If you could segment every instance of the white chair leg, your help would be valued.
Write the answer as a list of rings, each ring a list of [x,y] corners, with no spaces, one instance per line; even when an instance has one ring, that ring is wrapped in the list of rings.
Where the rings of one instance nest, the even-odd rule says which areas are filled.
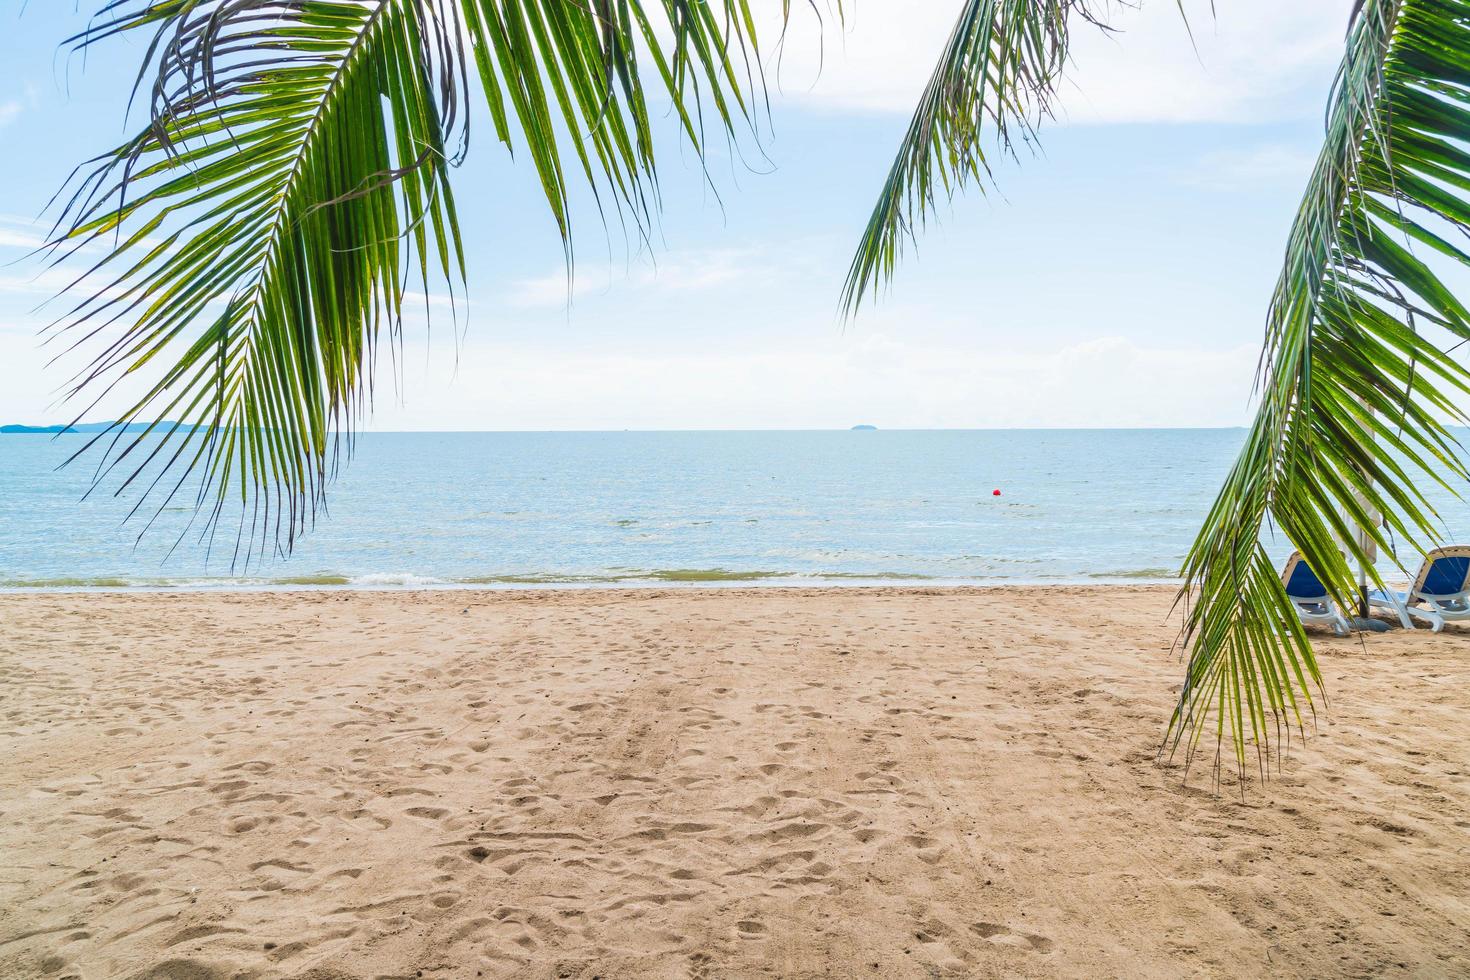
[[[1392,610],[1399,618],[1402,628],[1408,630],[1412,630],[1416,628],[1410,615],[1408,610],[1403,603],[1394,598],[1389,605]]]
[[[1400,604],[1404,617],[1414,616],[1426,622],[1434,633],[1438,633],[1443,630],[1445,622],[1443,616],[1435,610]]]
[[[1397,595],[1390,593],[1392,604],[1400,619],[1402,627],[1405,629],[1411,630],[1416,628],[1412,618],[1413,611],[1407,604],[1400,600]]]

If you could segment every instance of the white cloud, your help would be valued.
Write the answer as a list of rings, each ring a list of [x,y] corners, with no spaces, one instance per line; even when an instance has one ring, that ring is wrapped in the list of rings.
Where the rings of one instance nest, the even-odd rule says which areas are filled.
[[[1062,98],[1069,119],[1081,122],[1257,122],[1320,117],[1334,69],[1341,57],[1349,5],[1342,0],[1236,0],[1217,4],[1213,20],[1207,3],[1196,0],[1186,5],[1198,52],[1197,56],[1175,5],[1167,0],[1152,0],[1142,9],[1114,19],[1124,33],[1111,39],[1092,32],[1080,33],[1071,79],[1077,88]]]
[[[31,249],[37,248],[44,244],[44,240],[38,235],[26,232],[10,229],[0,226],[0,248],[8,248]]]
[[[1056,349],[930,345],[873,334],[739,350],[686,349],[591,353],[527,348],[512,344],[469,342],[455,360],[456,379],[439,379],[442,362],[407,380],[403,406],[380,402],[374,425],[378,428],[576,429],[599,428],[828,428],[869,422],[885,428],[1207,426],[1239,425],[1247,420],[1251,377],[1258,351],[1254,345],[1225,349],[1181,349],[1149,346],[1115,336]],[[406,363],[423,363],[411,354]]]
[[[597,287],[588,277],[569,275],[566,271],[533,278],[525,279],[512,283],[507,300],[510,305],[521,309],[554,308],[563,307],[580,295],[584,295]]]
[[[778,272],[767,251],[748,248],[713,248],[668,252],[644,261],[624,277],[601,281],[581,272],[569,278],[565,270],[513,283],[507,300],[513,306],[525,309],[563,308],[579,297],[597,293],[625,293],[656,288],[661,293],[687,293],[705,291],[738,283],[747,287],[768,283]]]
[[[1316,159],[1315,153],[1304,148],[1280,145],[1263,145],[1213,152],[1201,157],[1190,171],[1179,178],[1183,184],[1217,190],[1232,190],[1257,187],[1263,184],[1285,183],[1294,186],[1305,186]]]
[[[35,272],[16,274],[0,274],[0,295],[58,295],[74,282],[79,274],[77,271],[48,267]]]
[[[37,222],[10,215],[0,214],[0,248],[34,249],[44,244],[45,238],[45,229]]]
[[[1115,5],[1107,20],[1122,33],[1108,37],[1079,20],[1074,27],[1073,63],[1062,93],[1063,121],[1085,123],[1266,121],[1300,118],[1320,111],[1335,62],[1340,57],[1348,6],[1345,0],[1234,0],[1218,4],[1213,18],[1207,0],[1186,0],[1198,56],[1174,0],[1148,0],[1138,11]],[[775,55],[768,73],[788,98],[817,107],[908,113],[916,102],[964,0],[867,0],[848,6],[847,30],[839,34],[829,16],[825,49],[820,50],[815,18],[795,15],[776,73]]]
[[[12,98],[0,101],[0,129],[3,129],[13,122],[24,112],[28,109],[38,109],[41,103],[39,87],[33,82],[25,82],[24,87],[24,99]]]
[[[0,257],[0,311],[4,310],[4,300],[9,297],[17,297],[27,310],[47,301],[60,309],[63,305],[59,297],[75,288],[88,295],[96,291],[109,298],[121,295],[124,290],[108,285],[113,277],[100,273],[86,275],[97,258],[110,250],[113,240],[109,237],[80,244],[70,243],[62,250],[50,250],[39,256],[25,254],[46,247],[51,229],[49,223],[0,212],[0,250],[13,249],[19,254]],[[156,237],[143,237],[134,248],[133,256],[141,257],[144,249],[159,246],[163,240]],[[449,297],[435,295],[428,298],[431,304],[449,306]],[[421,305],[424,301],[424,293],[409,293],[405,296]]]
[[[406,290],[403,295],[403,300],[406,313],[417,308],[427,307],[444,311],[456,311],[461,315],[465,314],[469,307],[469,301],[462,295],[451,295],[447,293],[426,293],[415,290]]]
[[[34,310],[41,306],[49,308],[60,304],[61,298],[74,288],[86,269],[75,263],[65,266],[44,266],[37,262],[22,262],[0,267],[0,300],[9,297],[18,298],[26,310]],[[95,277],[82,287],[89,293],[105,285],[105,280]],[[120,290],[113,288],[101,288],[101,294],[110,297],[120,295]]]

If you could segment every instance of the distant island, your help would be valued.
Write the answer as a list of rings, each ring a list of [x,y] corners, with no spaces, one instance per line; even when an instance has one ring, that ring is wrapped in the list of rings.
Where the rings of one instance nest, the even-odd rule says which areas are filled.
[[[851,431],[876,431],[878,427],[868,424],[860,424],[852,427]]]
[[[75,433],[94,433],[106,431],[116,426],[117,422],[97,422],[71,425],[30,426],[18,424],[0,425],[0,434],[52,434]],[[125,427],[126,431],[143,431],[149,427],[144,423],[130,423]]]

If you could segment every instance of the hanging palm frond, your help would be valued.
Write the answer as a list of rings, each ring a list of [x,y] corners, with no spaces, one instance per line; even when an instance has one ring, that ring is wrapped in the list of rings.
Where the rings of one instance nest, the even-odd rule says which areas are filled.
[[[1056,89],[1067,61],[1073,15],[1098,27],[1099,0],[967,0],[915,111],[853,259],[843,291],[842,306],[854,315],[869,292],[892,277],[905,245],[938,202],[971,183],[983,189],[993,173],[989,147],[1013,154],[1015,141],[1033,141],[1037,125],[1051,114]]]
[[[1449,355],[1470,335],[1470,314],[1436,269],[1470,263],[1464,244],[1470,216],[1470,0],[1358,0],[1352,10],[1347,49],[1331,99],[1326,140],[1288,244],[1286,262],[1272,303],[1260,376],[1261,405],[1242,452],[1186,561],[1185,575],[1187,674],[1164,746],[1192,758],[1206,731],[1214,732],[1217,763],[1227,742],[1242,771],[1253,745],[1263,772],[1292,725],[1301,728],[1321,697],[1321,677],[1305,634],[1261,541],[1271,519],[1328,584],[1336,602],[1349,606],[1355,588],[1350,563],[1397,540],[1420,552],[1436,542],[1437,517],[1424,489],[1470,478],[1449,426],[1463,421],[1470,374]],[[987,145],[1008,151],[1050,113],[1069,45],[1068,15],[1098,24],[1097,12],[1078,0],[969,0],[910,125],[850,268],[842,303],[851,314],[876,285],[891,278],[905,241],[938,201],[969,182],[983,186],[991,176]]]
[[[443,282],[452,295],[463,276],[463,255],[449,174],[467,151],[472,95],[483,95],[496,138],[530,158],[563,241],[570,245],[568,158],[596,195],[645,230],[656,202],[649,100],[667,101],[691,144],[703,153],[702,112],[729,135],[748,114],[746,97],[756,53],[747,0],[665,0],[652,6],[632,0],[112,0],[76,43],[83,47],[134,32],[151,37],[137,92],[149,102],[149,121],[136,136],[79,171],[66,193],[51,246],[60,262],[88,263],[54,329],[66,349],[85,348],[92,360],[68,388],[86,410],[121,387],[129,399],[116,427],[87,444],[103,453],[98,480],[111,476],[155,514],[179,493],[191,493],[211,533],[229,507],[239,506],[236,558],[270,547],[285,552],[315,516],[340,448],[350,449],[352,428],[370,399],[378,346],[397,341],[411,287]],[[650,87],[639,74],[644,63],[659,74]]]
[[[1465,0],[1366,0],[1355,10],[1330,105],[1326,139],[1287,244],[1285,263],[1271,305],[1259,378],[1261,404],[1242,451],[1184,565],[1188,669],[1164,748],[1192,757],[1206,732],[1212,732],[1217,765],[1228,744],[1243,774],[1251,750],[1263,775],[1288,734],[1315,711],[1323,682],[1311,648],[1261,541],[1269,520],[1299,550],[1342,606],[1355,606],[1352,561],[1367,562],[1365,543],[1389,550],[1391,535],[1419,552],[1436,542],[1437,516],[1424,490],[1470,478],[1449,425],[1464,423],[1470,373],[1449,354],[1470,335],[1470,313],[1442,277],[1446,268],[1470,266],[1470,144],[1470,3]]]

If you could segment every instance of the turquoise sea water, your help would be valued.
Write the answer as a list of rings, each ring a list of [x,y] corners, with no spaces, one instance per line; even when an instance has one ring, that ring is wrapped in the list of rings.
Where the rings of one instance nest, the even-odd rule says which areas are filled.
[[[330,510],[289,556],[231,566],[231,533],[217,538],[211,555],[192,532],[168,555],[190,514],[176,507],[135,546],[141,523],[123,523],[134,498],[99,495],[81,502],[93,469],[84,463],[55,468],[82,444],[84,436],[0,435],[0,588],[163,586],[390,586],[642,583],[1082,582],[1167,580],[1173,576],[1244,436],[1242,430],[1017,430],[1009,431],[473,433],[389,433],[364,435],[329,496]]]

